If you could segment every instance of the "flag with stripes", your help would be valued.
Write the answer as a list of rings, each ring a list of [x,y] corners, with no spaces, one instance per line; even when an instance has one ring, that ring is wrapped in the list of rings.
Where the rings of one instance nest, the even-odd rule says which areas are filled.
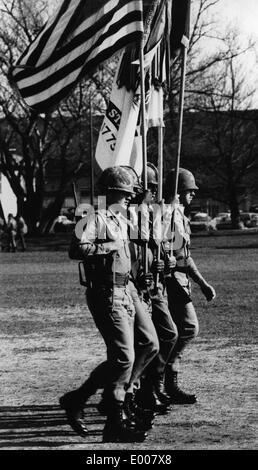
[[[66,97],[76,84],[98,65],[129,44],[139,41],[143,33],[143,26],[142,13],[143,4],[142,0],[64,0],[60,6],[10,71],[9,76],[10,80],[18,89],[26,104],[36,111],[41,112],[48,111],[58,105],[60,101]]]

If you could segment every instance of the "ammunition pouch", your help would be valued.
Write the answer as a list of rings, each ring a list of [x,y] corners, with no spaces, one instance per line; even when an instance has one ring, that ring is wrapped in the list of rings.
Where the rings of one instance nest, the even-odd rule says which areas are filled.
[[[113,287],[114,286],[126,286],[128,283],[130,278],[130,274],[112,273],[110,267],[110,256],[95,256],[97,257],[88,258],[86,262],[84,261],[79,262],[78,266],[79,270],[79,277],[80,285],[90,288],[101,286]]]
[[[89,287],[90,283],[96,279],[102,279],[105,273],[109,271],[113,260],[112,255],[94,256],[95,255],[87,257],[86,261],[80,261],[78,265],[79,271],[79,280],[81,285],[85,287]]]

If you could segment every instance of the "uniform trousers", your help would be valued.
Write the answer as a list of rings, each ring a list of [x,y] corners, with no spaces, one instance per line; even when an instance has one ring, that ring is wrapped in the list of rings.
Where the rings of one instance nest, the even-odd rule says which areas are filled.
[[[106,345],[107,355],[107,359],[109,366],[109,371],[106,386],[106,390],[111,398],[117,401],[124,401],[125,391],[125,387],[129,382],[131,375],[135,356],[134,351],[134,324],[135,310],[128,286],[116,286],[108,287],[95,284],[92,288],[88,288],[86,293],[87,303],[96,325],[100,332]]]
[[[135,359],[128,389],[131,387],[137,388],[139,385],[139,380],[147,366],[150,364],[154,357],[158,355],[159,351],[159,341],[156,330],[149,312],[148,311],[148,307],[145,302],[140,299],[138,292],[134,284],[130,280],[129,287],[136,313],[135,314],[135,324],[134,328],[135,340]]]
[[[138,386],[139,380],[147,366],[158,353],[159,349],[159,342],[156,331],[150,316],[148,313],[146,304],[140,300],[137,290],[131,280],[127,287],[127,291],[132,300],[135,313],[134,322],[129,314],[129,329],[121,321],[116,325],[122,332],[117,331],[115,342],[115,363],[117,360],[122,364],[120,356],[124,352],[124,358],[127,356],[129,362],[133,361],[130,377],[123,381],[124,389],[131,391]],[[110,325],[104,325],[103,320],[97,312],[97,304],[94,305],[93,299],[99,296],[97,293],[93,293],[87,290],[87,302],[90,309],[97,327],[102,335],[107,346],[107,360],[96,367],[90,376],[91,382],[96,390],[100,388],[105,388],[105,393],[110,394],[110,378],[113,374],[112,369],[114,365],[114,345],[108,348],[111,338],[105,339],[104,335],[107,336],[110,330]],[[121,394],[121,388],[119,384],[119,397],[124,397],[124,390]],[[123,336],[126,330],[130,338]],[[118,351],[121,345],[123,350]],[[134,350],[132,352],[132,344]],[[114,314],[110,316],[113,318]]]
[[[153,360],[148,367],[146,371],[146,378],[150,379],[153,383],[163,379],[166,365],[177,341],[177,328],[172,318],[168,307],[168,303],[166,297],[163,292],[163,286],[160,284],[156,293],[150,292],[152,311],[152,319],[159,341],[159,353]]]
[[[195,310],[191,297],[190,288],[189,286],[181,286],[177,280],[173,276],[166,277],[166,284],[169,310],[174,324],[176,328],[177,339],[168,361],[167,367],[171,369],[174,372],[179,372],[181,356],[184,350],[191,341],[198,335],[199,327],[197,316]]]

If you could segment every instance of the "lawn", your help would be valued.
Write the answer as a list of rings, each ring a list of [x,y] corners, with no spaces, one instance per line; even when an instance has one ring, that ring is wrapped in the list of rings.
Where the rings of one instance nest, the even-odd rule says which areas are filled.
[[[95,450],[111,448],[100,441],[105,418],[99,415],[95,406],[101,396],[96,395],[89,400],[85,408],[89,434],[87,438],[78,437],[67,424],[64,413],[58,406],[58,396],[79,385],[89,373],[105,356],[105,348],[85,303],[84,289],[79,285],[77,263],[67,258],[67,237],[62,239],[53,238],[49,241],[28,240],[28,251],[24,253],[0,253],[0,270],[1,362],[0,449],[19,450],[28,449]],[[174,406],[169,415],[156,417],[155,425],[145,442],[140,444],[113,444],[111,449],[166,450],[257,449],[257,407],[256,403],[257,339],[257,306],[258,236],[255,232],[234,236],[192,236],[192,254],[201,271],[217,291],[217,297],[213,303],[206,303],[197,286],[193,286],[194,301],[200,322],[200,335],[185,352],[180,379],[181,385],[187,390],[196,392],[200,401],[194,406]]]

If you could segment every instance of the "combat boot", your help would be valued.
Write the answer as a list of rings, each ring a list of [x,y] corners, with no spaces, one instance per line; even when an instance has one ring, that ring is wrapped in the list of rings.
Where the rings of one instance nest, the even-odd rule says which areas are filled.
[[[193,404],[197,402],[197,398],[195,394],[189,394],[181,390],[178,385],[178,373],[172,371],[168,369],[165,374],[165,387],[166,393],[170,396],[171,400],[171,403],[176,404]]]
[[[140,389],[138,391],[136,395],[136,401],[137,405],[143,408],[144,407],[151,410],[155,413],[162,414],[167,414],[170,410],[169,406],[168,405],[161,402],[154,389],[154,388],[153,384],[149,381],[142,380]]]
[[[136,401],[136,396],[135,392],[127,392],[125,396],[125,403],[128,403],[134,414],[140,418],[140,419],[153,420],[155,416],[155,414],[152,409],[147,408],[146,406],[142,407],[137,404]]]
[[[80,395],[78,395],[78,391],[76,390],[67,393],[59,398],[60,407],[65,410],[68,423],[77,434],[83,437],[87,435],[88,431],[85,424],[83,420],[84,418],[83,407],[84,403],[81,399]]]
[[[125,397],[124,406],[124,410],[129,420],[135,423],[136,426],[140,429],[150,429],[152,426],[154,418],[154,414],[153,410],[149,409],[144,409],[138,406],[135,401],[135,395],[132,393],[126,393]],[[97,406],[98,411],[102,415],[108,415],[110,408],[110,396],[104,392],[102,396],[101,400]]]
[[[128,392],[125,396],[124,406],[124,410],[127,417],[131,423],[134,423],[136,428],[143,431],[147,431],[153,427],[154,415],[153,411],[149,410],[145,410],[137,406],[134,400],[134,394]]]
[[[123,407],[124,405],[122,401],[114,401],[110,405],[109,411],[103,432],[103,442],[142,442],[147,438],[147,433],[143,431],[138,430],[132,422],[125,418],[124,411]]]
[[[164,378],[156,381],[154,385],[154,388],[156,395],[161,403],[167,405],[165,406],[169,406],[172,403],[171,398],[166,392],[164,385]]]

